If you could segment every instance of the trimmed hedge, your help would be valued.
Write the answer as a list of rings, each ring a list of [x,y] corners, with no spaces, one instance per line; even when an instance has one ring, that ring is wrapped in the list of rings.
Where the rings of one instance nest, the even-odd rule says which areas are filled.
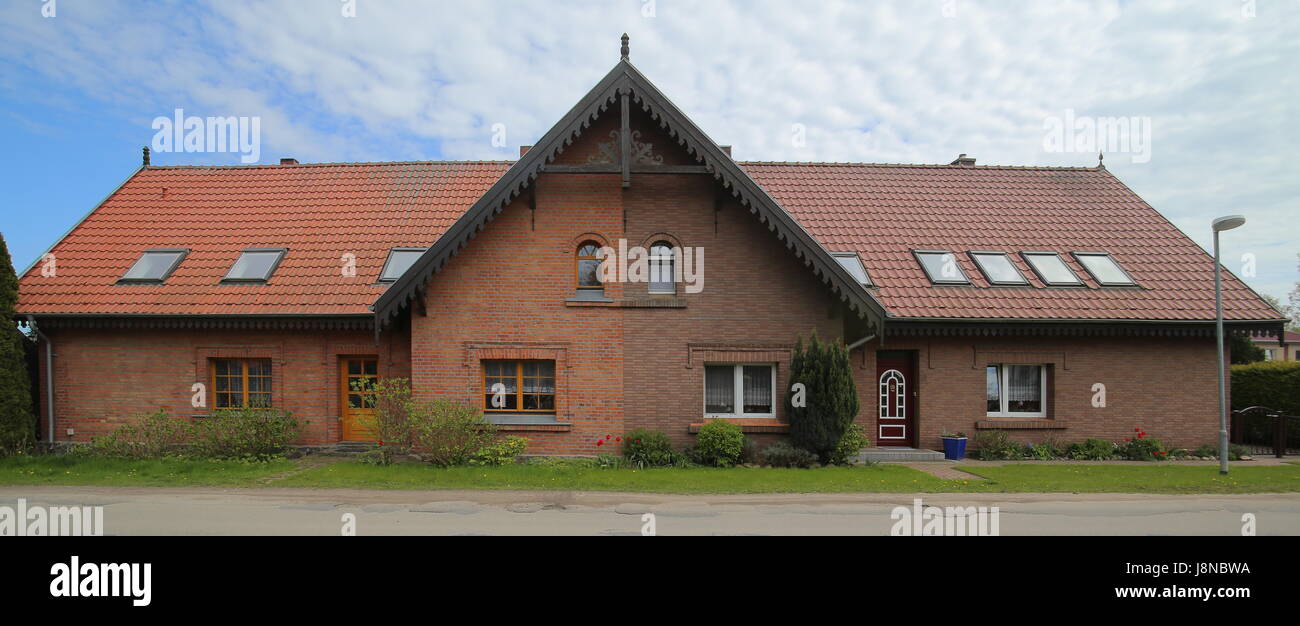
[[[1288,415],[1300,415],[1300,362],[1285,362],[1272,361],[1231,366],[1231,402],[1233,410],[1239,410],[1255,406],[1262,406],[1278,410]]]

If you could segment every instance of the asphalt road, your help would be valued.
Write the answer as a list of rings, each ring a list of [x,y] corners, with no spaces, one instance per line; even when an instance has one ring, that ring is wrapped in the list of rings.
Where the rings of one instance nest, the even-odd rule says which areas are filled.
[[[392,491],[271,489],[179,489],[0,486],[0,507],[16,507],[19,497],[29,506],[103,506],[105,535],[341,535],[349,521],[358,535],[642,535],[652,512],[656,535],[888,535],[897,524],[896,507],[913,510],[913,498],[921,498],[925,507],[999,507],[998,529],[1001,535],[1242,535],[1244,515],[1251,514],[1258,535],[1300,535],[1300,494],[1224,496],[1165,496],[1109,494],[872,494],[681,496],[584,492]]]

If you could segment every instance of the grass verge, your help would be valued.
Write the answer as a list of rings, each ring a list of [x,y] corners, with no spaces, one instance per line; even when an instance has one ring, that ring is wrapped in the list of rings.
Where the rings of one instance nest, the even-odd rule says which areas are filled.
[[[986,467],[957,466],[962,470],[985,478],[989,481],[979,491],[1008,492],[1044,492],[1198,494],[1286,493],[1300,492],[1300,465],[1292,464],[1269,466],[1245,466],[1234,464],[1227,476],[1220,476],[1217,466],[1152,464],[1146,465],[1009,465]]]
[[[0,459],[0,485],[75,485],[120,486],[215,487],[255,486],[261,478],[294,469],[296,465],[293,461],[281,460],[266,463],[180,459],[132,460],[67,456],[17,456]]]

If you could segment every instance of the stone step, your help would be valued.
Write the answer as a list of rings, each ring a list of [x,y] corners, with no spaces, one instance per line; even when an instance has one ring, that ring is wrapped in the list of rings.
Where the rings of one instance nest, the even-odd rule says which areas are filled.
[[[945,461],[944,453],[938,451],[903,447],[872,447],[863,449],[861,453],[853,459],[858,462],[894,463],[924,461]]]

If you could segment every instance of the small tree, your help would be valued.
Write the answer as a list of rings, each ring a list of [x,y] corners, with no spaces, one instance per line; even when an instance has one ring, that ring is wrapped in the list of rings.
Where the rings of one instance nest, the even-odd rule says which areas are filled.
[[[787,391],[785,404],[790,423],[790,436],[794,446],[815,453],[825,463],[832,458],[838,445],[857,414],[859,405],[847,348],[842,342],[822,343],[814,330],[806,345],[802,338],[797,341],[791,360],[790,387]]]
[[[28,447],[34,440],[36,420],[33,408],[29,376],[25,356],[24,337],[17,327],[15,309],[18,297],[18,282],[4,238],[0,235],[0,456]]]
[[[1263,349],[1257,345],[1246,335],[1232,334],[1228,337],[1230,360],[1231,364],[1246,364],[1263,361],[1265,360],[1265,353]]]

